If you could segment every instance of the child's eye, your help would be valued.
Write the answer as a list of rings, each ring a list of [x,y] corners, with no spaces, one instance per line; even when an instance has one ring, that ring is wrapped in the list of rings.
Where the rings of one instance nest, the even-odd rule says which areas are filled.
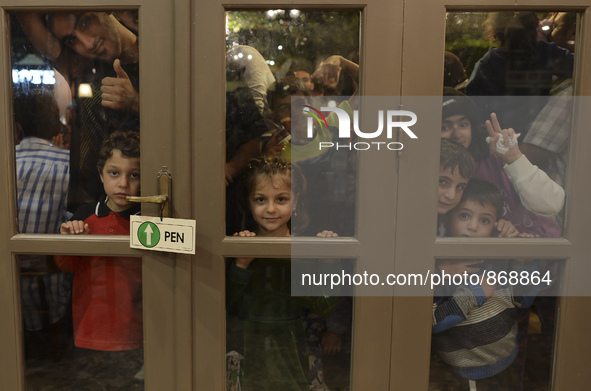
[[[482,224],[489,224],[490,222],[491,221],[487,218],[482,218],[481,221]]]
[[[262,197],[256,197],[255,200],[256,203],[262,203],[264,202],[264,198]]]
[[[439,185],[444,185],[446,184],[446,180],[441,178],[439,180]]]
[[[109,174],[112,176],[116,176],[118,175],[118,171],[112,170],[108,172],[110,173]]]
[[[466,213],[460,213],[459,216],[460,219],[465,220],[469,218],[469,215]]]
[[[457,190],[461,191],[465,190],[466,185],[462,184],[461,184],[457,186]]]
[[[459,125],[462,127],[467,127],[471,124],[467,121],[463,122]]]
[[[138,173],[133,173],[130,175],[132,179],[138,179],[140,178],[140,174]]]

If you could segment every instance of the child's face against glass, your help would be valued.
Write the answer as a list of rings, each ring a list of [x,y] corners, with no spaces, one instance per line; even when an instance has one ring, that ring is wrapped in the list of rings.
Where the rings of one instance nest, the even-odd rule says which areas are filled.
[[[107,206],[112,210],[116,212],[120,212],[129,208],[132,205],[126,200],[126,196],[135,196],[139,194],[140,188],[140,159],[124,157],[119,150],[113,150],[111,157],[106,160],[105,165],[100,173],[101,179],[103,183],[105,192],[108,197]]]
[[[289,236],[290,232],[288,227],[288,223],[291,218],[291,193],[290,178],[286,175],[276,175],[272,177],[259,177],[256,182],[256,187],[250,196],[249,203],[252,215],[259,228],[257,235],[262,236]]]
[[[445,118],[442,122],[441,138],[450,139],[467,148],[470,146],[472,133],[470,120],[465,115],[459,114]]]
[[[450,212],[450,224],[451,236],[456,237],[490,237],[494,228],[497,213],[495,208],[491,204],[485,203],[484,205],[477,201],[468,200],[458,205],[459,206]]]
[[[439,174],[438,209],[438,215],[444,215],[458,205],[464,190],[466,188],[469,178],[465,178],[461,176],[457,168],[453,171],[449,168],[445,168],[440,165]]]

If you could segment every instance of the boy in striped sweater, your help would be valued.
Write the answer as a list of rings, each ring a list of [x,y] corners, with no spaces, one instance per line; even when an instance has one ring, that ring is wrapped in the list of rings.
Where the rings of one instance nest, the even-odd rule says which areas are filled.
[[[518,327],[514,317],[518,308],[528,308],[533,301],[535,291],[528,286],[502,285],[486,276],[482,280],[475,278],[464,279],[462,284],[452,283],[436,287],[433,309],[433,330],[434,338],[439,354],[443,361],[451,366],[455,373],[466,379],[470,390],[482,390],[495,389],[510,390],[517,386],[520,379],[505,369],[510,367],[518,353],[517,336]],[[483,180],[471,179],[464,191],[460,203],[449,213],[446,232],[452,237],[489,237],[493,235],[495,224],[503,211],[503,198],[497,187]],[[479,278],[482,272],[496,272],[498,276],[501,271],[534,271],[532,263],[509,260],[497,260],[485,264],[483,260],[446,260],[438,260],[437,267],[443,273],[452,276],[477,274]],[[519,237],[534,237],[529,234],[520,234]]]

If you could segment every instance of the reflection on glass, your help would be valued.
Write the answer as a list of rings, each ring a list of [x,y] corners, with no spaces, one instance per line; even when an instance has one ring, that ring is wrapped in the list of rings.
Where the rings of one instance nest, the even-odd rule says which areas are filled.
[[[508,222],[519,232],[548,237],[562,237],[565,195],[564,191],[567,153],[572,125],[574,55],[577,13],[539,12],[451,12],[447,14],[446,46],[443,99],[442,138],[450,139],[468,149],[475,162],[475,171],[469,176],[456,174],[449,166],[447,176],[451,178],[455,174],[465,182],[471,178],[478,178],[494,184],[504,196],[504,211],[497,218],[499,225]],[[464,186],[446,192],[440,185],[439,198],[439,234],[443,236],[447,218],[446,213],[458,204]],[[501,229],[497,234],[508,236],[509,229]],[[492,139],[487,145],[487,136]]]
[[[334,137],[332,128],[320,129],[310,140],[296,124],[296,117],[300,112],[292,107],[292,99],[300,100],[302,105],[313,106],[337,105],[357,93],[359,69],[359,11],[334,11],[269,10],[265,11],[230,11],[226,13],[226,64],[227,68],[226,89],[226,180],[227,184],[226,231],[229,236],[244,229],[236,202],[240,196],[238,186],[249,161],[253,158],[279,156],[300,166],[308,185],[308,193],[299,200],[307,209],[311,218],[307,228],[299,235],[312,235],[324,229],[330,229],[344,236],[354,236],[355,152],[339,153],[318,147],[320,141],[330,141]],[[337,101],[329,96],[341,97]]]
[[[287,259],[237,258],[227,260],[226,299],[227,321],[226,348],[226,390],[301,390],[350,389],[352,298],[323,295],[313,296],[291,296],[291,264],[298,261]]]
[[[556,323],[557,299],[559,288],[561,262],[556,260],[469,260],[441,259],[436,262],[437,273],[447,282],[436,287],[433,311],[433,339],[429,390],[526,390],[549,389]],[[479,284],[479,276],[484,276]]]
[[[56,200],[67,205],[67,210],[72,213],[82,204],[96,201],[104,195],[99,173],[96,167],[100,144],[115,130],[139,131],[139,51],[137,31],[138,26],[137,11],[99,12],[73,12],[11,12],[11,45],[13,93],[15,97],[24,97],[24,104],[15,108],[15,144],[22,145],[20,149],[29,151],[41,147],[55,161],[58,154],[68,163],[63,163],[56,169],[68,171],[61,184],[68,189],[67,199]],[[25,171],[17,172],[18,180],[29,181],[26,191],[35,203],[48,201],[49,189],[33,188],[32,179],[21,176],[40,172],[27,161]],[[47,103],[45,98],[33,98],[38,94],[49,94],[55,99],[55,103]],[[36,233],[54,233],[54,230],[40,230]],[[46,179],[47,184],[58,179]],[[56,148],[63,149],[61,155]]]
[[[141,258],[19,255],[20,279],[25,357],[25,381],[29,390],[51,389],[104,389],[143,390],[143,350],[141,272]]]

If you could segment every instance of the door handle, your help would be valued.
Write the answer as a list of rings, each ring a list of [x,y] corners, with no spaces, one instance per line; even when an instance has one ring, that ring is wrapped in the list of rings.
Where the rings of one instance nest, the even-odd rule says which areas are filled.
[[[163,166],[158,173],[157,177],[159,185],[159,192],[162,194],[151,196],[127,196],[126,199],[128,202],[145,203],[155,203],[160,205],[160,217],[172,217],[172,206],[171,191],[172,187],[171,184],[172,176],[169,170],[166,166]]]

